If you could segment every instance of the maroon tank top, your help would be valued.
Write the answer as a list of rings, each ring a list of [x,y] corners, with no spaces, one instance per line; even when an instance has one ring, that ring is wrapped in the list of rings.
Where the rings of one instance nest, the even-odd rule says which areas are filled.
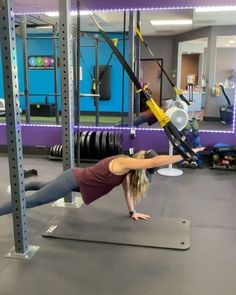
[[[87,205],[108,193],[115,187],[121,184],[124,179],[125,179],[126,175],[116,175],[110,172],[109,167],[109,163],[118,156],[113,156],[104,159],[100,161],[96,164],[90,167],[82,168],[74,168],[73,171],[78,182],[79,188],[79,192],[80,190],[84,203]]]

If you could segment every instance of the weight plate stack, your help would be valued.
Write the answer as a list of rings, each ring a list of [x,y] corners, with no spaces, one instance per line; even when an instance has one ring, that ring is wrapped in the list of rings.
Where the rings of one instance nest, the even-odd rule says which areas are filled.
[[[116,132],[115,135],[115,154],[121,154],[123,151],[123,140],[122,133],[120,132]]]
[[[59,157],[62,158],[63,156],[63,145],[60,145],[59,150]]]
[[[110,156],[115,155],[115,133],[113,132],[109,132],[108,135],[108,141],[107,139],[108,144],[108,148],[109,154]]]
[[[76,131],[74,133],[75,138],[74,139],[74,153],[75,159],[77,159],[77,155],[78,151],[77,152],[78,146],[77,147],[78,142],[78,136],[80,141],[80,138],[82,134],[81,130],[79,133]],[[80,148],[79,146],[79,150],[80,152]]]
[[[92,152],[92,141],[94,141],[95,137],[95,135],[93,135],[94,133],[93,131],[89,131],[87,135],[85,144],[87,157],[89,159],[91,159],[93,153]]]
[[[99,159],[103,158],[101,156],[102,151],[101,149],[101,145],[102,133],[101,131],[97,131],[95,137],[95,155],[94,153],[95,159]]]
[[[81,159],[85,159],[87,155],[86,154],[86,148],[85,143],[86,145],[86,139],[88,132],[89,131],[84,131],[81,133],[80,140],[80,157]]]
[[[50,156],[54,156],[54,147],[51,147],[50,150]]]
[[[105,131],[102,133],[101,146],[101,154],[102,158],[106,158],[105,157],[109,156],[109,150],[108,152],[107,141],[108,133],[109,132]]]
[[[54,148],[54,157],[57,157],[57,151],[58,145],[55,145]]]

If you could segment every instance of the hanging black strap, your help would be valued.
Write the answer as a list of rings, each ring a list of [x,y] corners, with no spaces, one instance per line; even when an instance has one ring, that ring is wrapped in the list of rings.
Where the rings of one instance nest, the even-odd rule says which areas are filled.
[[[164,74],[167,79],[173,88],[176,93],[181,99],[182,100],[188,105],[190,105],[190,103],[183,95],[180,89],[177,89],[177,88],[173,81],[172,81],[163,67],[156,58],[154,54],[144,39],[141,33],[138,28],[135,28],[136,35],[137,35],[146,48],[150,54],[154,59],[154,60]]]
[[[228,104],[228,106],[232,106],[229,98],[226,93],[223,85],[219,84],[219,85],[226,100]]]
[[[98,80],[98,82],[100,82],[103,76],[106,72],[108,68],[114,53],[115,52],[112,52],[103,70],[100,74]],[[92,82],[91,93],[95,94],[96,92],[96,82],[95,78],[91,75],[92,79]]]
[[[106,72],[108,68],[114,53],[112,52],[109,59],[108,60],[108,61],[105,66],[103,70],[100,74],[99,77],[99,82],[103,76]]]
[[[186,137],[184,137],[172,123],[168,120],[168,124],[167,122],[163,127],[164,131],[176,150],[184,157],[182,158],[188,159],[192,157],[195,157],[196,155],[189,144],[184,141],[186,141]],[[120,62],[137,89],[143,93],[147,99],[151,98],[150,94],[142,88],[141,84],[137,78],[127,62],[119,51],[115,46],[112,41],[108,36],[101,28],[93,16],[91,16],[93,20],[97,26],[101,34],[117,58]],[[180,148],[183,147],[182,149]]]
[[[109,46],[116,56],[119,61],[126,71],[130,78],[138,89],[140,89],[142,88],[140,83],[135,75],[131,69],[129,65],[126,60],[125,60],[120,52],[109,37],[107,35],[101,28],[93,16],[91,14],[91,16],[93,20],[97,26],[101,34]]]
[[[86,69],[87,69],[87,73],[88,72],[90,77],[93,79],[93,76],[91,72],[86,65],[86,64],[82,55],[81,53],[80,55],[81,61]]]

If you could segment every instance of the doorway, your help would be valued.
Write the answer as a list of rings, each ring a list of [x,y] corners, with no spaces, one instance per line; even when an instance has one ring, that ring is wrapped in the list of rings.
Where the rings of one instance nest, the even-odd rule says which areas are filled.
[[[150,88],[152,95],[153,98],[158,105],[161,106],[162,88],[162,72],[160,67],[156,64],[155,60],[159,62],[162,67],[163,65],[163,59],[145,59],[141,59],[140,64],[140,81],[147,84],[148,88]],[[141,97],[140,98],[140,110],[141,112],[147,109],[146,103],[146,99]]]

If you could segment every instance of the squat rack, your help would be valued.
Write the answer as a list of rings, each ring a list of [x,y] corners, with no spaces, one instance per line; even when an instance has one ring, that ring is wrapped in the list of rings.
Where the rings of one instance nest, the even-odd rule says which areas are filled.
[[[11,0],[0,0],[0,33],[2,52],[2,56],[4,83],[4,87],[6,111],[6,120],[7,134],[8,152],[9,168],[11,188],[11,193],[13,217],[14,237],[15,246],[6,254],[7,257],[28,259],[32,257],[39,247],[35,246],[30,246],[28,243],[28,227],[26,217],[26,205],[24,179],[23,156],[22,146],[21,125],[19,102],[18,88],[16,44],[15,25]]]
[[[27,34],[27,17],[25,14],[22,18],[22,22],[20,26],[21,27],[21,31],[23,47],[23,55],[24,77],[24,93],[19,94],[25,96],[25,101],[26,123],[30,123],[30,97],[33,96],[42,96],[46,94],[39,94],[31,93],[29,91],[29,78],[28,55],[28,51],[27,40],[31,40],[38,39],[42,40],[45,39],[49,39],[53,41],[53,51],[54,65],[53,69],[54,77],[54,93],[52,94],[47,94],[45,95],[48,96],[53,96],[55,99],[55,106],[56,122],[57,126],[60,122],[59,115],[58,98],[61,94],[58,94],[58,75],[57,50],[57,40],[59,39],[58,34],[58,24],[53,25],[49,24],[52,26],[52,35],[51,37],[45,36],[36,36],[28,37]]]
[[[95,83],[95,94],[80,94],[80,97],[88,97],[86,98],[92,97],[94,98],[94,102],[96,113],[96,122],[95,120],[96,126],[99,126],[99,97],[100,99],[99,75],[99,38],[92,36],[83,32],[81,32],[81,36],[84,36],[93,40],[94,42],[95,40],[95,45],[80,45],[80,48],[95,48],[95,71],[94,75]],[[80,115],[80,112],[77,113],[79,114],[75,114],[79,119]],[[78,107],[78,110],[80,110],[80,107]],[[78,118],[78,124],[80,123]],[[77,39],[76,42],[77,44]],[[78,104],[80,103],[79,101]]]
[[[7,257],[14,258],[30,259],[38,249],[39,247],[29,245],[28,236],[28,228],[26,216],[26,207],[24,178],[21,122],[19,104],[19,96],[17,70],[16,39],[15,22],[13,11],[12,0],[0,0],[0,38],[3,68],[5,101],[6,107],[6,121],[8,154],[10,179],[11,187],[12,211],[14,234],[14,246],[6,255]],[[74,166],[74,113],[73,88],[72,45],[70,30],[70,0],[59,0],[60,22],[60,31],[61,71],[62,112],[62,139],[64,151],[63,156],[63,170],[66,170]],[[63,199],[67,203],[72,204],[76,201],[74,195],[71,193]],[[77,85],[77,91],[79,94],[79,79]],[[79,69],[80,61],[78,58],[77,63]],[[80,3],[78,0],[78,9]],[[79,32],[80,28],[77,23]],[[80,50],[79,45],[77,50]]]
[[[0,33],[2,53],[4,84],[4,89],[6,104],[6,123],[8,150],[9,166],[11,189],[11,196],[13,209],[14,247],[7,253],[7,257],[15,258],[30,259],[38,249],[38,246],[30,246],[28,243],[28,227],[26,217],[26,205],[24,179],[21,123],[19,107],[19,98],[17,72],[15,22],[13,13],[12,0],[0,0]],[[63,155],[63,171],[74,167],[74,131],[79,129],[74,126],[74,100],[73,98],[75,93],[79,94],[80,90],[79,71],[76,71],[78,80],[73,85],[73,67],[72,38],[70,22],[70,13],[71,9],[70,5],[71,0],[59,0],[59,10],[60,20],[59,18],[60,32],[59,39],[60,43],[61,79],[62,113],[62,133]],[[77,52],[80,52],[80,1],[77,0],[77,8],[78,12],[77,21]],[[71,204],[75,203],[75,198],[72,192],[64,198],[65,203]],[[129,104],[129,112],[133,111],[133,103],[130,99]],[[76,61],[76,69],[80,69],[80,60],[78,57]],[[130,60],[133,60],[132,53],[132,47],[130,47]],[[130,12],[130,21],[133,17]],[[131,25],[130,30],[131,31],[133,25]]]

